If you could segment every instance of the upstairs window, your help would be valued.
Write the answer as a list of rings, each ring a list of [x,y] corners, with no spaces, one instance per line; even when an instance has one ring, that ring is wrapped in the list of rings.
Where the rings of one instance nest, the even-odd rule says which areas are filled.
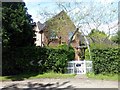
[[[73,32],[69,32],[68,35],[68,39],[70,40],[73,34]],[[75,38],[75,36],[74,36],[72,40],[76,39]]]
[[[57,34],[55,31],[56,30],[50,30],[50,34],[49,38],[52,39],[58,39]]]

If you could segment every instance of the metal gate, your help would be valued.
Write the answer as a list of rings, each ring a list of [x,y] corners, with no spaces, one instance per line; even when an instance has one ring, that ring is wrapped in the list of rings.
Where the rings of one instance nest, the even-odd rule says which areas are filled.
[[[84,60],[85,61],[70,61],[68,62],[67,73],[72,74],[86,74],[88,72],[92,72],[92,61],[88,61]]]

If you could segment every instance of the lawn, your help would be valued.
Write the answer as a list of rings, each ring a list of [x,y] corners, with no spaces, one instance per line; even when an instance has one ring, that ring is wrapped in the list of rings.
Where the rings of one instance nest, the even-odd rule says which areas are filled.
[[[31,79],[44,78],[55,78],[53,79],[60,78],[74,78],[75,76],[75,74],[64,74],[58,73],[48,72],[50,73],[38,74],[25,74],[10,76],[0,76],[0,80],[5,81],[9,80],[16,81],[17,80],[18,81],[27,79]]]
[[[75,74],[63,74],[59,73],[49,72],[50,73],[38,74],[32,74],[34,73],[30,74],[25,74],[10,76],[0,76],[0,80],[5,81],[10,80],[14,81],[18,81],[28,79],[33,79],[48,78],[54,78],[55,79],[60,78],[58,79],[67,78],[73,78],[77,75]],[[100,74],[96,75],[93,73],[88,73],[85,75],[89,78],[101,80],[110,80],[115,81],[119,80],[120,82],[120,77],[119,79],[117,74],[114,75],[110,74],[106,75]]]
[[[115,75],[111,74],[105,74],[107,75],[100,74],[96,75],[93,73],[88,73],[85,75],[89,78],[102,80],[107,80],[118,81],[119,80],[120,82],[120,78],[117,77],[120,75],[114,74]]]

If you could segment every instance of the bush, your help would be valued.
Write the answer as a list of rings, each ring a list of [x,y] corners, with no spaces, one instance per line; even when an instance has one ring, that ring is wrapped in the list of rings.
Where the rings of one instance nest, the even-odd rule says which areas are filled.
[[[67,69],[66,66],[67,66],[67,62],[73,60],[74,60],[75,54],[74,50],[71,46],[69,50],[68,51],[68,46],[64,44],[65,45],[59,45],[58,47],[52,48],[48,48],[48,53],[47,51],[48,55],[49,55],[45,64],[45,66],[47,69],[47,71],[50,71],[51,70],[55,72],[65,73]]]
[[[114,74],[118,74],[120,71],[118,62],[119,64],[120,61],[120,56],[119,58],[120,52],[120,48],[115,48],[117,49],[113,48],[109,48],[107,49],[93,49],[92,52],[93,65],[93,69],[95,74],[108,74],[109,73]]]
[[[60,45],[56,48],[61,49],[65,49],[63,50],[67,51],[67,55],[68,61],[70,61],[74,60],[75,56],[75,52],[72,46],[71,45],[68,50],[68,47],[66,44],[62,44],[64,45]]]
[[[55,72],[59,72],[64,73],[66,69],[68,58],[67,59],[67,54],[68,52],[66,50],[62,49],[55,49],[49,48],[47,54],[48,52],[48,57],[46,62],[45,63],[46,70],[49,71],[51,70]]]
[[[33,47],[21,47],[19,48],[5,48],[3,49],[2,66],[3,75],[14,75],[23,73],[27,73],[31,72],[36,73],[43,73],[49,71],[53,71],[63,73],[66,71],[67,61],[73,59],[71,60],[75,59],[73,57],[74,55],[74,51],[69,51],[65,49],[61,48],[55,48],[57,49],[49,48]],[[72,55],[71,56],[71,57],[68,56]]]
[[[46,51],[47,53],[47,49],[46,48],[34,47],[21,47],[17,48],[4,48],[3,50],[2,67],[3,75],[11,75],[24,73],[31,72],[40,72],[38,73],[42,72],[43,68],[44,68],[42,64],[44,64],[44,62],[47,58]],[[41,64],[37,62],[40,62],[41,60]]]

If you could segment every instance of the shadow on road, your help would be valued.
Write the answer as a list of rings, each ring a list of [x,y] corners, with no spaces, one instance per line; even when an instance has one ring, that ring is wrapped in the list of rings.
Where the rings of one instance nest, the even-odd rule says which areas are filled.
[[[47,83],[47,84],[42,84],[42,83],[31,83],[31,82],[28,82],[26,85],[21,85],[24,86],[23,88],[19,88],[18,84],[13,84],[13,85],[7,86],[1,89],[1,90],[76,90],[72,85],[67,85],[70,81],[67,81],[62,83],[56,82],[56,83]],[[24,87],[25,87],[25,88]]]
[[[64,81],[66,82],[58,83],[60,82],[52,83],[45,83],[47,84],[39,83],[27,82],[26,84],[22,83],[17,84],[16,82],[16,84],[12,84],[8,86],[6,86],[0,90],[118,90],[118,88],[77,88],[72,85],[69,83],[71,81]]]

